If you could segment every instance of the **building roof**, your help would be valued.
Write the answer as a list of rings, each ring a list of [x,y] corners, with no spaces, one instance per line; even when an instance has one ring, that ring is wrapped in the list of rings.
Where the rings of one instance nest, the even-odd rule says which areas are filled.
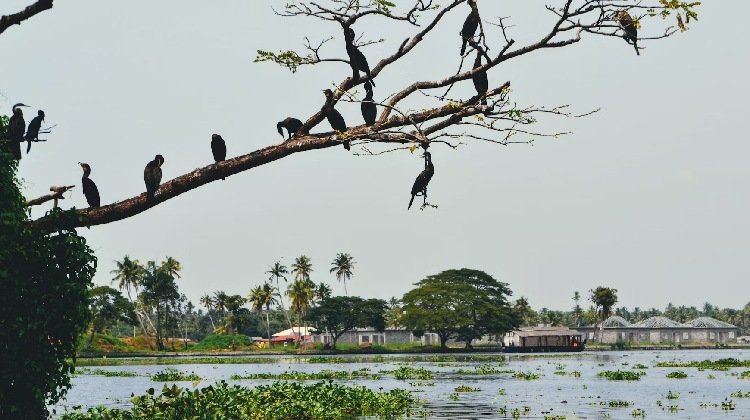
[[[696,328],[736,328],[736,326],[710,317],[699,317],[687,322],[689,323],[686,324]]]
[[[654,316],[646,319],[634,325],[638,327],[655,328],[669,328],[680,327],[681,325],[674,321],[662,316]]]
[[[661,316],[650,317],[635,324],[632,324],[620,316],[612,316],[602,323],[604,328],[737,328],[736,326],[710,317],[702,317],[696,318],[683,324],[677,322],[665,317]]]
[[[512,333],[520,337],[541,336],[550,336],[573,335],[580,335],[580,333],[567,327],[551,327],[543,326],[545,327],[538,326],[540,327],[522,327]]]
[[[619,316],[612,316],[608,318],[602,323],[604,327],[628,327],[632,326],[632,324],[623,318]]]
[[[311,335],[311,334],[315,329],[312,327],[298,327],[296,326],[292,329],[287,329],[276,333],[272,335],[272,337],[287,336],[298,336],[300,333],[300,329],[302,335],[305,336]]]

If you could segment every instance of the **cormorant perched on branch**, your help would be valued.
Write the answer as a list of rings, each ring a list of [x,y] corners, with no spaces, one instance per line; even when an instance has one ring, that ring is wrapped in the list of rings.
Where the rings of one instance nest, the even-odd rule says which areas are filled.
[[[15,160],[20,160],[22,156],[20,143],[24,141],[24,134],[26,130],[26,125],[21,107],[25,107],[28,106],[22,103],[18,103],[12,106],[12,115],[9,120],[9,125],[10,147]]]
[[[286,128],[288,135],[287,140],[294,136],[298,130],[302,127],[303,123],[299,120],[291,117],[288,117],[283,120],[277,123],[277,130],[280,135],[284,138],[283,130],[281,129]]]
[[[326,108],[330,102],[331,103],[330,108],[324,111],[327,119],[333,130],[343,133],[347,131],[347,127],[345,121],[343,117],[338,111],[334,109],[332,104],[333,98],[333,93],[329,88],[323,91],[327,99]],[[349,140],[344,140],[343,144],[346,150],[350,150],[350,144]]]
[[[154,159],[147,164],[144,170],[144,181],[146,185],[147,193],[147,200],[151,200],[153,199],[162,179],[162,172],[161,167],[164,162],[163,155],[157,154]]]
[[[217,163],[226,159],[227,150],[225,142],[221,136],[217,134],[212,134],[211,147],[214,159]],[[223,181],[226,178],[222,178]]]
[[[29,124],[25,137],[28,143],[27,148],[27,154],[29,153],[31,146],[33,140],[37,140],[41,126],[42,121],[44,121],[45,115],[44,110],[38,110],[38,116],[33,118]]]
[[[471,12],[467,17],[460,32],[462,39],[462,44],[460,54],[464,56],[467,44],[474,36],[479,25],[480,18],[476,4],[475,0],[468,0],[467,4],[471,7]]]
[[[637,27],[635,22],[631,16],[624,10],[621,10],[615,13],[614,17],[618,24],[624,31],[623,37],[628,43],[633,45],[638,55],[640,55],[639,49],[637,46]]]
[[[361,112],[367,126],[371,126],[375,124],[377,115],[377,109],[376,105],[373,100],[373,92],[371,83],[368,81],[364,83],[364,87],[367,93],[364,99],[361,104]]]
[[[98,189],[96,185],[89,177],[91,172],[91,168],[87,163],[83,163],[79,162],[79,164],[83,170],[82,185],[83,193],[86,199],[89,206],[95,208],[100,206],[100,197]]]
[[[472,76],[473,83],[478,95],[483,95],[487,93],[489,86],[488,81],[488,77],[486,71],[482,71],[484,72],[477,73]],[[482,51],[478,49],[476,58],[474,62],[474,69],[478,68],[482,66]],[[487,105],[487,99],[482,97],[482,105]]]
[[[434,166],[431,161],[431,154],[425,150],[424,156],[425,158],[425,168],[417,177],[414,182],[411,192],[411,198],[407,210],[411,208],[415,196],[422,195],[426,203],[426,201],[428,184],[434,174]]]
[[[374,87],[375,84],[370,73],[369,65],[365,56],[354,43],[355,35],[354,30],[349,27],[344,27],[345,36],[346,50],[349,57],[353,73],[353,80],[359,80],[359,71],[366,73],[368,79]]]

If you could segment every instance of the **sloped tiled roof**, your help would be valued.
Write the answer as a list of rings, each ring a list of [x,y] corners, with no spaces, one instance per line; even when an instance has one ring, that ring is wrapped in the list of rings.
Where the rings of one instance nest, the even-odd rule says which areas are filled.
[[[632,325],[631,323],[626,320],[622,317],[618,316],[612,316],[608,318],[602,323],[604,327],[628,327]]]
[[[662,316],[654,316],[646,319],[634,325],[639,327],[654,328],[661,328],[680,327],[681,325],[674,321]]]
[[[736,326],[710,317],[700,317],[692,320],[687,323],[689,325],[696,328],[736,328]]]

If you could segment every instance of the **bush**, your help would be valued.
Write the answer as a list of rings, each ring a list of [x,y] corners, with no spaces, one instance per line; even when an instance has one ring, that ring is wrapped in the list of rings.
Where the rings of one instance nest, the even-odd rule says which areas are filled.
[[[222,351],[231,349],[232,341],[232,337],[227,335],[210,335],[205,338],[199,343],[190,349],[192,351],[203,351],[222,350]],[[253,340],[245,335],[237,334],[234,338],[236,347],[246,347],[253,344]]]

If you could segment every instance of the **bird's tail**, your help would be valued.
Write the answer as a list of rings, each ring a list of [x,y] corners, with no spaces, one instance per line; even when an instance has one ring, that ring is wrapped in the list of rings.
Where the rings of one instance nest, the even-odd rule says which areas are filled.
[[[407,210],[409,210],[411,207],[413,203],[413,201],[416,195],[413,194],[410,200]]]
[[[463,37],[462,45],[461,47],[460,54],[462,57],[465,53],[467,44],[467,38]]]
[[[348,151],[350,150],[350,142],[349,140],[345,140],[343,143],[345,149]]]
[[[27,153],[27,154],[29,153],[31,148],[32,140],[31,138],[28,138]]]

